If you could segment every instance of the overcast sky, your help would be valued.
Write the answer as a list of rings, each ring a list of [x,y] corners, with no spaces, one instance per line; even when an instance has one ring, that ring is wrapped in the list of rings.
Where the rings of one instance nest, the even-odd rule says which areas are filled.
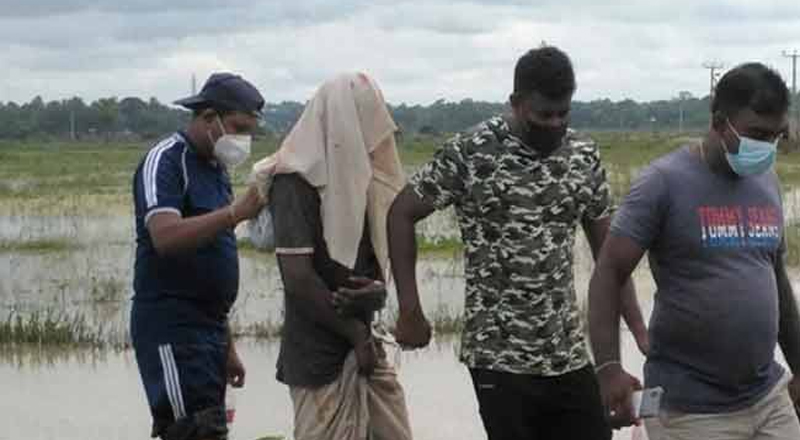
[[[190,93],[192,73],[197,75],[198,89],[211,72],[221,70],[237,72],[254,82],[268,101],[306,100],[323,80],[341,71],[364,70],[376,78],[390,103],[430,103],[437,99],[458,100],[466,98],[501,102],[507,98],[512,83],[513,65],[524,51],[545,41],[566,50],[573,59],[578,79],[577,100],[601,98],[646,100],[669,99],[683,89],[699,96],[708,93],[709,73],[701,65],[713,59],[730,67],[743,61],[760,60],[778,69],[791,86],[791,61],[781,56],[783,50],[800,49],[800,2],[796,0],[623,0],[612,2],[577,0],[193,0],[0,0],[0,101],[27,101],[39,94],[46,100],[80,96],[88,100],[109,96],[154,96],[166,103]]]

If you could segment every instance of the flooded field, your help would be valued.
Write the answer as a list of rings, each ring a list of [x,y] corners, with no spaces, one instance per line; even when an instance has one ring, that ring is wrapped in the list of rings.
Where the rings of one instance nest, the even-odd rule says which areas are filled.
[[[17,243],[19,247],[0,250],[0,322],[37,313],[47,316],[79,317],[106,342],[112,346],[125,345],[127,334],[127,318],[132,292],[131,272],[134,258],[132,220],[121,217],[98,218],[94,217],[35,217],[21,218],[0,216],[0,242]],[[463,266],[460,250],[446,245],[458,236],[453,213],[447,211],[433,215],[420,226],[420,236],[434,250],[423,255],[418,269],[423,303],[431,318],[445,320],[458,318],[463,308]],[[274,256],[245,247],[241,252],[241,290],[231,318],[234,329],[242,335],[257,336],[275,329],[281,320],[282,288]],[[585,294],[592,265],[588,246],[580,236],[575,251],[576,289]],[[386,315],[387,319],[392,317],[396,309],[393,294]],[[648,276],[644,273],[640,284],[648,282]],[[437,243],[444,243],[443,247],[436,249]]]
[[[0,216],[0,239],[42,244],[34,247],[0,251],[0,308],[5,318],[40,313],[54,313],[80,317],[86,328],[104,342],[101,349],[31,345],[0,350],[0,388],[16,391],[0,395],[0,412],[10,422],[0,432],[0,440],[23,438],[30,440],[142,439],[148,434],[149,416],[132,351],[126,349],[128,314],[132,292],[130,274],[133,262],[132,221],[123,217],[22,217]],[[266,435],[292,436],[292,414],[287,389],[274,379],[278,342],[265,336],[272,334],[281,320],[282,292],[274,257],[246,249],[241,254],[242,289],[231,319],[237,332],[255,337],[241,339],[240,352],[248,368],[248,387],[237,395],[237,418],[232,431],[232,440],[251,440]],[[414,431],[419,440],[485,439],[467,369],[457,361],[458,339],[453,334],[440,334],[432,346],[420,352],[405,352],[400,355],[400,379],[406,390]],[[418,268],[424,306],[430,318],[444,323],[458,320],[463,309],[463,264],[458,250],[445,247],[423,257]],[[419,229],[422,236],[434,243],[456,237],[453,213],[444,212],[432,218]],[[580,238],[576,246],[576,290],[585,294],[592,264],[588,245]],[[640,271],[637,278],[645,310],[649,310],[652,282],[646,272]],[[627,361],[641,375],[641,360],[631,340],[627,342]],[[396,309],[393,297],[385,316],[389,322]]]
[[[143,439],[149,435],[149,416],[132,352],[127,347],[134,250],[134,239],[129,190],[131,171],[144,151],[127,147],[107,156],[100,152],[87,164],[88,151],[61,151],[58,161],[45,162],[44,170],[34,164],[51,150],[0,151],[4,167],[0,171],[0,388],[1,440],[70,440]],[[418,270],[424,309],[439,328],[435,343],[425,350],[399,354],[400,380],[405,387],[415,436],[420,440],[485,439],[468,373],[457,360],[458,342],[456,331],[463,308],[464,279],[457,226],[452,212],[446,211],[431,217],[417,229],[423,250]],[[244,245],[241,251],[241,290],[231,318],[235,332],[241,336],[240,351],[248,369],[248,387],[237,396],[237,418],[232,431],[232,440],[252,440],[267,435],[291,437],[292,421],[288,391],[274,379],[277,344],[274,338],[282,319],[282,289],[273,255],[259,253]],[[604,153],[616,195],[623,194],[633,177],[649,160],[684,141],[669,139],[650,148],[630,154],[612,149]],[[791,261],[800,262],[800,235],[795,225],[800,211],[800,159],[782,155],[779,170],[783,179]],[[575,251],[575,284],[579,302],[583,305],[593,262],[586,241],[579,235]],[[634,276],[645,315],[651,312],[654,284],[644,264]],[[625,364],[640,377],[643,361],[628,333],[624,333]],[[390,323],[396,309],[393,296],[384,317]],[[791,280],[799,290],[800,272],[791,268]],[[631,438],[624,430],[614,438]],[[235,180],[241,184],[245,176],[236,174]]]
[[[132,351],[123,352],[55,354],[18,353],[4,358],[0,365],[0,387],[14,392],[0,394],[0,411],[3,415],[4,424],[0,439],[49,440],[53,439],[84,440],[133,440],[147,438],[149,431],[149,416]],[[468,372],[456,359],[457,344],[451,337],[438,340],[424,351],[401,354],[398,376],[405,389],[414,434],[417,440],[480,440],[485,438]],[[239,346],[240,353],[248,369],[247,384],[236,396],[236,417],[231,433],[231,440],[253,440],[266,435],[292,437],[292,413],[288,390],[274,379],[277,343],[242,340]],[[626,339],[626,364],[640,376],[642,361],[632,342]],[[617,438],[626,439],[630,436],[624,431],[619,433]]]

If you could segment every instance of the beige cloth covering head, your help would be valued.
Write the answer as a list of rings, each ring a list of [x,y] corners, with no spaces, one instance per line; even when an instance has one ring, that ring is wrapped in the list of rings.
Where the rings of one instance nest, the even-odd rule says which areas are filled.
[[[369,223],[371,243],[386,280],[389,269],[386,221],[389,207],[406,182],[396,147],[394,133],[397,128],[388,110],[382,94],[376,83],[364,73],[342,74],[324,83],[307,104],[301,116],[275,154],[255,163],[251,176],[266,197],[272,176],[279,174],[297,173],[319,191],[324,236],[331,258],[350,268],[354,267],[360,241],[364,228],[365,212]]]

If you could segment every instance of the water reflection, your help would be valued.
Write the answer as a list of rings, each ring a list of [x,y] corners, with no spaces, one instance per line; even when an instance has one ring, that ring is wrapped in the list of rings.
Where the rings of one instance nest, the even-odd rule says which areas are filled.
[[[100,332],[114,346],[123,345],[126,339],[134,250],[131,218],[31,217],[0,216],[0,241],[51,239],[76,239],[80,248],[49,252],[0,251],[0,322],[12,315],[51,310],[84,317],[89,326]],[[142,439],[148,435],[149,418],[132,353],[125,351],[59,349],[0,345],[0,388],[0,412],[5,420],[0,439]],[[445,336],[423,351],[400,354],[400,379],[406,389],[414,432],[420,440],[485,439],[467,370],[457,360],[458,341]],[[291,435],[291,407],[286,389],[274,380],[277,346],[274,341],[244,341],[239,348],[248,368],[248,387],[237,399],[237,419],[231,439],[250,439],[269,434]],[[282,320],[282,290],[275,258],[243,251],[241,265],[242,291],[231,318],[235,327],[273,326]],[[418,269],[423,305],[429,316],[439,313],[455,317],[463,311],[463,260],[439,257],[421,259]],[[587,243],[580,233],[575,248],[575,285],[578,302],[585,307],[585,296],[593,263]],[[458,233],[452,212],[443,212],[427,220],[420,229],[422,236],[450,238]],[[634,274],[645,315],[650,313],[654,286],[645,262]],[[642,360],[629,334],[624,333],[623,344],[627,369],[641,378]],[[796,206],[800,196],[796,191],[786,197],[787,206]],[[393,294],[385,317],[390,318],[397,308]],[[619,432],[615,439],[629,438],[629,432]],[[797,280],[797,271],[790,278]]]
[[[149,417],[132,352],[73,351],[69,353],[47,351],[26,350],[16,354],[0,350],[0,388],[13,391],[0,394],[0,411],[4,416],[5,439],[43,440],[57,438],[61,440],[128,440],[147,438],[149,431]],[[427,349],[414,352],[404,352],[400,355],[399,378],[405,389],[415,439],[427,440],[485,439],[468,371],[457,359],[457,342],[452,338],[438,339]],[[286,387],[274,380],[277,344],[246,340],[239,343],[240,353],[248,369],[246,388],[237,395],[237,417],[232,432],[231,440],[251,439],[266,435],[292,435],[291,405]],[[641,359],[636,354],[635,345],[628,338],[624,345],[627,368],[641,376]],[[619,432],[615,438],[629,438],[627,432]]]
[[[93,328],[102,328],[102,333],[111,340],[117,341],[125,339],[131,295],[129,259],[116,257],[114,248],[105,248],[105,251],[79,252],[67,257],[55,255],[22,255],[0,254],[0,321],[5,320],[11,313],[26,314],[44,310],[69,316],[80,316]],[[245,329],[257,326],[273,327],[282,320],[282,288],[278,271],[273,259],[243,257],[242,262],[242,287],[230,319],[236,328]],[[432,318],[451,318],[462,314],[464,297],[463,262],[459,259],[425,259],[419,263],[419,277],[423,306]],[[576,289],[580,302],[583,303],[592,264],[587,250],[576,255]],[[649,275],[640,273],[638,287],[646,298],[651,292]],[[393,317],[397,309],[395,295],[391,294],[386,318]]]
[[[89,348],[84,348],[41,346],[26,344],[0,344],[0,365],[10,367],[24,371],[34,371],[44,369],[57,370],[62,365],[72,363],[97,367],[107,363],[109,356],[121,354],[122,350],[116,350]]]

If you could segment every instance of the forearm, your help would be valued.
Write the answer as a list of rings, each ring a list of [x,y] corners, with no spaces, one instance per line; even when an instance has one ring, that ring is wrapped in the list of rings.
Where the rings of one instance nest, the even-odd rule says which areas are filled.
[[[234,227],[239,220],[229,206],[199,216],[182,218],[169,224],[164,225],[151,233],[157,252],[164,257],[188,252],[197,249],[210,241],[222,230]]]
[[[389,232],[389,252],[393,276],[397,286],[398,306],[401,314],[413,313],[421,310],[416,278],[417,246],[415,232],[415,224],[413,220],[406,216],[391,213],[387,221]]]
[[[228,351],[231,352],[236,353],[236,351],[233,332],[231,328],[230,323],[229,321],[226,321],[226,342],[228,347]]]
[[[591,344],[597,366],[610,362],[621,360],[620,349],[619,325],[620,321],[620,305],[624,280],[611,271],[598,267],[595,271],[590,282],[589,291],[589,325]]]
[[[324,279],[333,280],[334,286],[339,289],[342,286],[347,286],[349,278],[355,275],[354,271],[332,259],[329,259],[323,266],[319,268],[320,276]]]
[[[621,291],[621,314],[628,327],[634,335],[646,332],[647,329],[632,280],[628,279]]]
[[[292,305],[301,315],[344,338],[354,345],[368,334],[368,329],[366,323],[356,318],[346,318],[339,315],[333,307],[333,297],[331,293],[319,277],[311,276],[293,283],[291,282],[286,286],[288,298]]]
[[[642,332],[646,329],[630,275],[636,263],[619,265],[618,256],[611,254],[612,250],[619,251],[615,245],[606,244],[608,250],[604,253],[604,243],[607,239],[610,222],[609,217],[582,224],[592,251],[596,264],[589,286],[589,315],[590,337],[596,364],[600,366],[610,361],[620,361],[619,339],[620,313],[624,314],[625,320],[633,333]],[[630,262],[637,261],[640,256],[634,256]]]

